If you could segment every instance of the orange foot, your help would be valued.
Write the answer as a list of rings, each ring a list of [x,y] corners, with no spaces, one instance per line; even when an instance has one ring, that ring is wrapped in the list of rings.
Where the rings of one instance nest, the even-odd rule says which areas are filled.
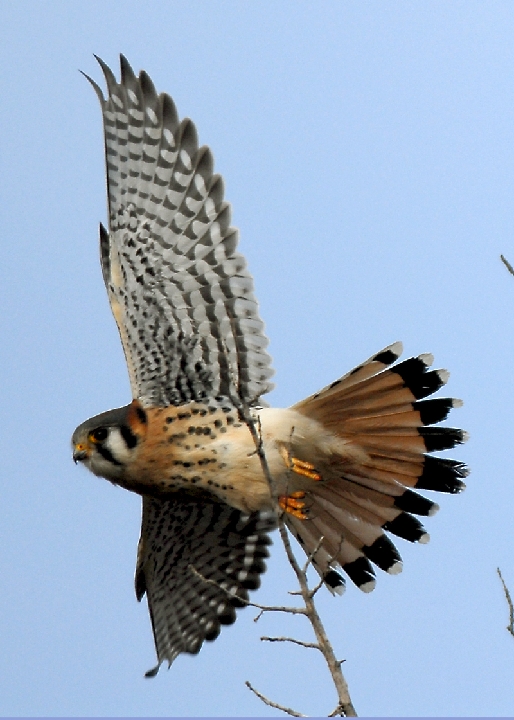
[[[279,496],[278,501],[281,508],[286,512],[300,519],[304,520],[308,518],[308,514],[305,501],[304,503],[302,498],[305,498],[305,492],[301,491],[291,493],[291,495],[285,495]]]
[[[321,481],[321,475],[316,471],[315,466],[311,463],[299,460],[298,458],[292,457],[290,463],[291,461],[291,469],[296,473],[303,476],[315,481]]]
[[[313,464],[309,462],[303,461],[291,456],[286,448],[282,446],[281,453],[284,460],[289,469],[297,474],[308,478],[315,481],[319,481],[322,479],[320,475]]]

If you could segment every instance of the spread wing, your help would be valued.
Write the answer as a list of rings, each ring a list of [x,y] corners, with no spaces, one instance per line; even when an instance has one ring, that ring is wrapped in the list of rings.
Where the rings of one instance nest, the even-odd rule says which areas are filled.
[[[238,231],[230,225],[230,207],[223,199],[223,180],[213,172],[213,156],[206,146],[199,148],[195,126],[189,119],[179,121],[173,100],[166,94],[157,94],[149,77],[143,70],[137,79],[126,59],[121,55],[121,83],[117,83],[112,71],[99,59],[108,87],[108,98],[90,78],[101,102],[104,123],[110,231],[101,228],[100,243],[103,275],[128,364],[132,393],[147,406],[177,405],[210,397],[237,397],[251,405],[272,388],[270,358],[266,351],[268,343],[253,292],[253,283],[243,256],[237,252]]]
[[[232,624],[236,619],[235,608],[244,607],[250,589],[258,588],[271,541],[267,533],[276,527],[276,517],[270,512],[245,514],[228,506],[206,500],[197,501],[185,495],[167,502],[147,497],[143,498],[143,514],[135,583],[138,600],[147,595],[158,660],[158,665],[146,675],[154,675],[165,660],[170,664],[182,652],[197,654],[205,640],[214,640],[219,634],[221,625]]]

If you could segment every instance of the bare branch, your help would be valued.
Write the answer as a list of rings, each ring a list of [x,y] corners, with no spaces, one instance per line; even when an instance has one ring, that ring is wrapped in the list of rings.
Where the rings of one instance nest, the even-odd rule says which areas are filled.
[[[260,605],[246,600],[246,605],[253,607],[260,610],[260,615],[266,612],[282,612],[291,614],[307,615],[305,608],[290,606],[266,606]]]
[[[514,637],[514,607],[512,599],[508,588],[504,580],[501,572],[499,568],[497,568],[497,572],[502,583],[504,591],[505,596],[508,604],[509,610],[509,624],[506,628],[510,634]]]
[[[514,269],[511,265],[502,254],[500,257],[502,261],[508,270],[513,276],[514,274]]]
[[[324,540],[324,536],[322,535],[316,545],[314,549],[308,556],[302,570],[305,575],[309,567],[312,563],[322,544]]]
[[[316,586],[315,586],[309,591],[312,598],[316,595],[319,590],[323,587],[324,583],[323,579],[320,579]]]
[[[255,695],[267,705],[280,710],[291,716],[300,717],[308,717],[290,708],[281,705],[272,701],[258,691],[251,685],[249,681],[246,681],[245,684]]]
[[[272,637],[265,636],[261,637],[261,641],[276,642],[288,642],[299,645],[303,647],[321,650],[319,644],[302,641],[293,638],[287,637]]]
[[[290,606],[268,606],[257,604],[235,594],[229,592],[214,580],[207,578],[197,571],[194,566],[190,564],[189,567],[190,571],[207,584],[213,585],[226,594],[228,598],[234,598],[245,604],[246,606],[253,607],[261,611],[253,621],[257,621],[264,612],[283,612],[291,614],[299,614],[306,615],[307,613],[305,608]]]
[[[341,705],[342,704],[338,704],[334,710],[327,716],[330,717],[334,717],[343,715],[343,709]]]

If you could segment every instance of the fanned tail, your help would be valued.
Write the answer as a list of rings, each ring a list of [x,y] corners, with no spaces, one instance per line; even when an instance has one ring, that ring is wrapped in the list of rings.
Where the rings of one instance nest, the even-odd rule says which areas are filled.
[[[320,423],[325,429],[348,442],[360,452],[343,457],[330,457],[325,468],[320,468],[321,480],[313,483],[307,494],[307,519],[286,514],[287,525],[309,555],[318,547],[313,563],[330,590],[341,593],[345,582],[336,570],[339,565],[360,589],[369,593],[375,586],[374,565],[393,575],[402,570],[401,556],[386,532],[412,542],[428,543],[429,537],[417,516],[431,516],[438,510],[438,505],[414,491],[425,490],[455,494],[465,487],[462,479],[469,473],[463,462],[431,456],[427,453],[450,449],[467,440],[467,434],[461,430],[448,427],[426,427],[444,421],[452,407],[461,407],[461,401],[447,398],[424,399],[437,391],[448,381],[449,373],[445,370],[428,370],[434,359],[428,353],[393,365],[402,351],[402,343],[396,343],[381,351],[340,379],[294,406],[294,410]]]

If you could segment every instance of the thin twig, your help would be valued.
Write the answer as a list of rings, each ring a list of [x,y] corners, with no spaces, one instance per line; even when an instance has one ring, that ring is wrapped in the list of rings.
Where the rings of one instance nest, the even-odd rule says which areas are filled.
[[[511,265],[502,254],[500,257],[502,261],[507,268],[509,272],[513,275],[514,275],[514,269]]]
[[[283,612],[291,614],[297,614],[306,615],[307,613],[305,608],[290,606],[270,606],[262,605],[252,602],[245,598],[229,592],[214,580],[207,578],[197,571],[194,566],[190,564],[189,568],[193,574],[200,578],[203,582],[214,586],[226,594],[227,597],[236,599],[248,606],[261,610],[256,620],[265,612]]]
[[[262,636],[260,641],[277,642],[289,642],[303,647],[321,650],[319,644],[297,640],[298,639],[287,637],[276,637]]]
[[[510,621],[508,626],[506,628],[510,634],[514,637],[514,607],[512,599],[508,588],[504,580],[501,572],[499,568],[497,568],[497,572],[499,576],[502,583],[506,599],[508,604],[509,610],[509,617]]]
[[[322,544],[324,540],[323,534],[319,539],[315,547],[311,553],[307,556],[306,561],[304,565],[302,570],[305,575],[309,567],[312,563]]]
[[[343,713],[343,709],[340,703],[336,707],[327,717],[332,717],[341,716]]]
[[[323,579],[320,579],[317,584],[316,586],[309,590],[311,597],[314,598],[314,597],[324,584],[324,583]]]
[[[245,681],[245,685],[260,699],[267,705],[280,710],[291,716],[300,717],[308,717],[290,708],[281,705],[272,701],[254,688],[249,681]]]

